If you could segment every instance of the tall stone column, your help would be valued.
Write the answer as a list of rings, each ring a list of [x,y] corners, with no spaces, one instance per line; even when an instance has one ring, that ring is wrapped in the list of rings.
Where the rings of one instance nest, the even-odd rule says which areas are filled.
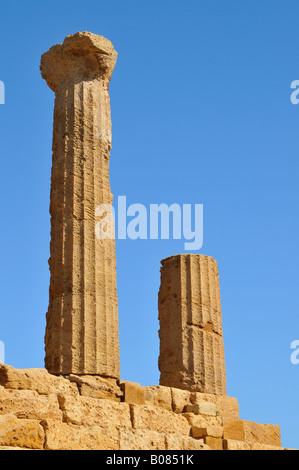
[[[51,218],[50,273],[49,307],[47,317],[45,340],[45,366],[51,374],[95,374],[119,379],[120,372],[119,357],[118,312],[116,272],[115,241],[110,239],[98,239],[95,233],[96,219],[96,208],[101,204],[113,204],[109,180],[109,162],[111,146],[111,119],[109,93],[109,82],[118,56],[110,41],[101,36],[83,32],[66,37],[63,43],[54,46],[41,57],[41,74],[55,94],[55,98],[50,209]]]
[[[226,380],[220,293],[218,268],[215,260],[207,256],[192,254],[185,254],[170,257],[162,261],[161,276],[161,284],[159,294],[160,348],[159,365],[161,385],[206,393],[221,395],[226,395]]]

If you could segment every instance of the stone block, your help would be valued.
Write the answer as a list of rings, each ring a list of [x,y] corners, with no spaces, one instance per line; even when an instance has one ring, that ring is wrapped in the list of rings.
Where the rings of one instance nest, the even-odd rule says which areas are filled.
[[[57,395],[53,394],[47,395],[39,395],[36,391],[28,390],[17,390],[5,389],[4,387],[0,387],[0,415],[11,414],[15,415],[17,418],[30,419],[41,419],[50,418],[60,420],[62,420],[62,412],[59,407]]]
[[[177,413],[182,413],[187,405],[191,404],[191,395],[190,391],[183,390],[175,388],[171,388],[172,400],[172,410]]]
[[[72,383],[64,377],[52,375],[45,369],[16,369],[7,365],[0,365],[0,385],[7,389],[20,390],[30,390],[38,392],[41,395],[47,395],[53,393],[64,393],[70,395],[77,396],[79,393],[76,383]]]
[[[167,387],[159,386],[146,386],[148,387],[144,387],[145,391],[145,400],[146,404],[163,408],[169,411],[172,411],[172,397],[171,388]]]
[[[219,426],[214,426],[210,425],[212,426],[202,427],[198,427],[196,426],[192,427],[191,432],[191,436],[195,439],[203,439],[203,438],[208,436],[218,438],[222,438],[223,436],[223,427]]]
[[[126,381],[121,381],[119,384],[121,389],[123,393],[123,396],[122,400],[127,403],[132,404],[141,404],[141,405],[145,404],[145,392],[144,387],[137,383]]]
[[[245,437],[245,441],[250,444],[254,444],[256,443],[274,446],[279,447],[281,446],[281,442],[280,427],[276,425],[255,423],[255,422],[243,420],[244,432]]]
[[[184,440],[184,446],[183,450],[211,450],[211,447],[202,440],[193,439],[192,437],[186,437]]]
[[[102,426],[78,426],[60,422],[53,420],[45,420],[41,422],[45,432],[45,450],[119,450],[119,441],[118,430],[112,425],[107,424]]]
[[[222,451],[223,449],[223,440],[220,438],[216,437],[206,436],[204,439],[204,443],[208,446],[213,450]]]
[[[11,414],[0,415],[0,446],[9,447],[18,447],[30,449],[43,449],[44,441],[44,431],[38,420],[26,419],[19,419],[15,416]]]
[[[120,450],[165,450],[165,441],[164,434],[155,431],[140,429],[129,429],[122,428],[120,431]]]
[[[88,397],[84,397],[80,396],[76,399],[63,395],[59,397],[60,406],[63,412],[63,418],[64,422],[83,426],[93,426],[98,425],[102,427],[112,423],[116,428],[122,427],[131,428],[131,424],[130,409],[128,403],[120,403],[110,400],[105,400]]]
[[[79,389],[80,395],[88,397],[103,399],[107,399],[115,401],[120,401],[123,394],[120,388],[117,383],[117,380],[112,378],[107,378],[99,376],[90,376],[86,375],[82,376],[78,376],[71,374],[68,378],[70,381],[76,383]]]
[[[261,450],[265,451],[268,450],[272,451],[277,450],[285,450],[284,448],[278,446],[274,446],[262,444],[254,443],[255,444],[251,444],[251,450],[258,451],[256,450]],[[292,449],[288,449],[286,450],[291,450]]]
[[[216,404],[209,402],[198,402],[200,403],[195,403],[190,405],[186,405],[185,410],[185,412],[189,413],[193,413],[196,415],[203,414],[201,415],[217,416],[217,408]]]
[[[177,450],[181,451],[190,450],[210,450],[210,448],[205,444],[203,440],[197,440],[190,437],[178,435],[176,434],[166,434],[165,437],[166,446],[166,450]]]
[[[166,410],[147,405],[131,405],[132,420],[134,429],[145,429],[163,433],[173,433],[188,437],[190,433],[190,426],[187,420],[182,416]]]
[[[187,420],[190,426],[192,427],[196,426],[202,428],[210,426],[222,426],[223,421],[221,417],[221,416],[198,415],[196,415],[193,413],[183,413],[183,415]]]
[[[244,450],[246,451],[251,450],[251,446],[248,444],[242,441],[229,439],[225,439],[223,442],[223,446],[224,450],[233,450],[231,451],[238,450]]]
[[[192,392],[190,397],[191,403],[204,402],[208,401],[216,404],[218,411],[221,416],[231,416],[235,418],[239,418],[239,406],[238,401],[236,398],[223,395],[207,394],[209,393]]]
[[[243,420],[231,418],[224,418],[223,421],[223,436],[225,440],[241,441],[245,441],[245,435],[244,424]]]

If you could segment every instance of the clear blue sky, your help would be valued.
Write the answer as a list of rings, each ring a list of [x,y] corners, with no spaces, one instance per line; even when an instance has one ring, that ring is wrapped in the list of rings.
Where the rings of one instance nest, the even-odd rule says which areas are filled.
[[[298,291],[298,182],[299,107],[290,103],[291,81],[299,79],[299,4],[297,0],[243,0],[164,0],[138,1],[129,0],[15,1],[0,2],[0,78],[6,85],[6,104],[0,106],[1,157],[0,186],[1,196],[0,340],[5,342],[7,363],[18,368],[44,367],[44,334],[48,297],[49,274],[48,266],[50,231],[49,204],[53,102],[54,96],[39,74],[40,55],[69,34],[85,30],[108,37],[120,53],[110,86],[113,126],[113,148],[111,154],[111,185],[114,196],[126,195],[128,203],[204,204],[204,243],[200,253],[214,257],[219,264],[227,374],[228,394],[239,398],[241,418],[281,425],[283,446],[299,448],[299,365],[292,365],[290,343],[299,338]],[[157,297],[160,280],[160,260],[170,255],[185,252],[182,240],[118,240],[117,245],[117,264],[122,378],[146,385],[159,383],[158,358],[159,353]]]

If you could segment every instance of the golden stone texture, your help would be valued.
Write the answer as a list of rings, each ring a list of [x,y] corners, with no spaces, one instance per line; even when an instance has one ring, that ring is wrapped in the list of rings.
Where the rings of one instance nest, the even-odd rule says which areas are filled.
[[[84,32],[68,36],[63,43],[52,47],[41,59],[41,74],[55,94],[50,212],[51,216],[50,272],[51,276],[45,340],[45,363],[47,370],[53,374],[85,374],[116,378],[120,377],[118,323],[118,309],[116,277],[115,239],[99,239],[96,235],[96,208],[101,204],[113,204],[109,180],[109,164],[111,144],[111,116],[108,86],[118,56],[110,41],[100,36]]]
[[[162,261],[161,276],[161,284],[159,294],[160,348],[159,365],[161,385],[183,389],[219,395],[226,395],[226,379],[222,323],[218,269],[216,261],[212,258],[204,255],[187,254],[173,256]]]
[[[97,377],[55,376],[42,369],[19,370],[3,364],[0,368],[0,450],[26,449],[45,450],[239,450],[282,450],[280,439],[280,431],[278,426],[255,423],[239,419],[235,398],[228,397],[223,401],[223,396],[198,393],[161,386],[144,386],[131,382],[114,382]]]

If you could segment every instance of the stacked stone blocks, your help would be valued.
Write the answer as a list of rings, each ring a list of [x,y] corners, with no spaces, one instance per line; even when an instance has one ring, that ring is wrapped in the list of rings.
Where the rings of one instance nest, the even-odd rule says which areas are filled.
[[[254,423],[239,419],[239,408],[237,400],[231,397],[194,392],[161,386],[151,386],[143,387],[137,383],[116,381],[107,383],[98,378],[73,376],[57,377],[42,369],[19,370],[3,364],[0,368],[0,449],[5,450],[31,449],[46,450],[234,450],[282,450],[279,426]]]

